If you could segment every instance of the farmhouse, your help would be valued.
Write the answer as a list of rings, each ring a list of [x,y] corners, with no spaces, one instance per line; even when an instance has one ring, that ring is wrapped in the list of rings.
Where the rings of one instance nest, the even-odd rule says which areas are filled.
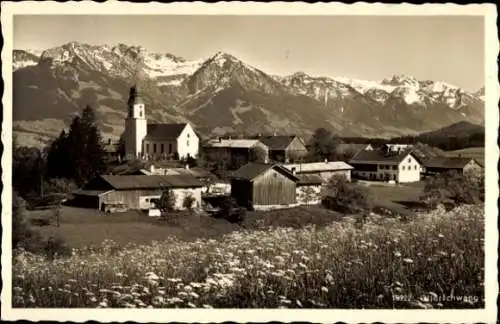
[[[264,162],[268,160],[269,154],[268,146],[256,139],[225,139],[220,138],[216,139],[213,139],[203,143],[202,148],[204,154],[212,155],[216,158],[227,159],[234,162],[237,161],[243,164],[250,162]]]
[[[259,137],[260,141],[269,147],[269,160],[277,162],[283,162],[287,163],[299,160],[305,156],[306,156],[308,152],[305,144],[301,138],[295,135],[274,135],[272,136]]]
[[[333,175],[344,176],[349,182],[351,178],[351,170],[354,169],[351,165],[341,161],[326,161],[324,162],[301,163],[295,164],[284,164],[283,166],[293,173],[299,175],[315,175],[319,176],[323,183],[326,183]]]
[[[424,162],[425,173],[430,175],[435,174],[446,173],[444,172],[454,171],[461,175],[468,173],[477,173],[482,172],[483,168],[479,162],[472,158],[458,157],[435,157]]]
[[[139,87],[136,85],[130,89],[128,104],[128,115],[125,121],[125,155],[128,160],[134,159],[140,157],[145,158],[166,157],[170,156],[176,159],[184,159],[190,157],[197,157],[199,148],[199,138],[190,124],[186,123],[174,124],[148,124],[145,111],[145,105],[141,97]]]
[[[75,204],[85,207],[90,208],[102,209],[105,204],[124,204],[131,209],[148,209],[154,207],[154,200],[161,197],[163,190],[171,190],[175,196],[175,208],[179,210],[183,210],[183,202],[185,197],[191,195],[194,199],[194,206],[201,206],[201,201],[202,183],[193,176],[183,175],[169,175],[165,176],[157,175],[101,175],[91,181],[80,190],[74,193],[75,199]]]
[[[370,151],[364,150],[357,153],[349,162],[354,168],[352,172],[353,177],[371,180],[375,180],[396,181],[400,183],[411,182],[416,182],[420,180],[421,170],[421,161],[411,152],[406,152],[402,153],[396,152],[374,150]]]
[[[239,205],[252,209],[262,209],[273,208],[292,205],[297,203],[296,194],[296,183],[299,179],[285,168],[277,164],[249,163],[234,172],[231,177],[231,196],[236,199]]]

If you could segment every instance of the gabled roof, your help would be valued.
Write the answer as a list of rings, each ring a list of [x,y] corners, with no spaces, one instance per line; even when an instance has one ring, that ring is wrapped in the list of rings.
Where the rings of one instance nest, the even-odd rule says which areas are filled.
[[[254,139],[214,139],[208,141],[203,145],[204,147],[225,148],[251,148],[260,143],[262,142],[260,140]]]
[[[406,151],[398,154],[395,152],[388,153],[384,151],[378,150],[362,150],[357,153],[354,156],[349,162],[351,164],[398,164],[402,161],[409,155],[411,155],[420,163],[421,163],[420,159],[414,154],[410,151]]]
[[[319,162],[305,163],[285,164],[282,166],[291,171],[294,167],[296,173],[319,172],[327,171],[331,171],[348,170],[353,169],[353,167],[346,163],[341,161],[332,161],[328,162]]]
[[[323,183],[322,179],[319,175],[311,174],[298,174],[297,177],[298,178],[297,185],[319,185]]]
[[[481,166],[476,160],[472,158],[458,157],[437,157],[427,160],[424,164],[424,166],[429,168],[433,168],[456,169],[461,169],[467,165],[471,160],[474,160],[477,164]]]
[[[236,179],[240,179],[247,180],[251,181],[261,174],[265,172],[270,169],[274,168],[274,169],[297,182],[298,178],[285,168],[277,164],[271,164],[259,163],[251,162],[253,163],[248,163],[232,173],[230,178]]]
[[[268,136],[260,138],[260,141],[269,147],[270,150],[285,150],[297,136],[295,135],[277,135],[275,136]]]
[[[178,124],[147,124],[147,134],[145,138],[149,140],[156,139],[160,140],[177,139],[181,133],[187,125],[186,123],[182,123]]]
[[[92,196],[97,197],[113,190],[91,190],[79,189],[73,192],[74,195],[83,196]]]
[[[202,187],[202,185],[195,177],[188,175],[169,175],[165,176],[157,175],[101,175],[100,177],[109,184],[112,188],[117,190],[132,189],[159,189],[163,187],[170,188],[181,188]]]

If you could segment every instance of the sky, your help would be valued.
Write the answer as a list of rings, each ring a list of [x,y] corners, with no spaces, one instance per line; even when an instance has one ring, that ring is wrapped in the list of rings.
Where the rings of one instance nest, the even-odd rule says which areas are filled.
[[[422,80],[444,81],[474,92],[484,85],[484,18],[480,16],[281,16],[159,15],[155,16],[147,15],[20,15],[14,17],[14,48],[42,50],[74,41],[97,45],[122,43],[142,46],[151,52],[166,52],[189,59],[203,59],[220,50],[230,53],[251,65],[271,74],[285,75],[300,71],[316,76],[344,77],[378,81],[399,74],[407,74]]]

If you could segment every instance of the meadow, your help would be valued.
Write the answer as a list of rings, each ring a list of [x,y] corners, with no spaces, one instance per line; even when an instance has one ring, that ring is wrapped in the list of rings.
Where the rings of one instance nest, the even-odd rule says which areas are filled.
[[[109,240],[94,248],[74,248],[71,256],[52,259],[22,251],[13,258],[13,307],[44,307],[211,308],[418,308],[484,308],[484,211],[482,205],[461,205],[450,211],[441,208],[424,214],[415,214],[411,221],[373,215],[360,224],[355,218],[347,216],[338,221],[327,224],[298,227],[271,226],[248,229],[241,228],[216,238],[202,238],[186,241],[170,236],[161,241],[144,244],[118,244]],[[457,296],[440,301],[439,296]]]

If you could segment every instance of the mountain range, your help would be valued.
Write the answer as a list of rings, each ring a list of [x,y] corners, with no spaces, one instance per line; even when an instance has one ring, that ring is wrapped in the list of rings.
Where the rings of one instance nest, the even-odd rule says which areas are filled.
[[[369,136],[386,137],[416,134],[433,130],[462,121],[480,124],[484,123],[484,88],[471,92],[441,81],[421,80],[405,75],[395,75],[380,81],[372,81],[326,76],[318,77],[299,72],[286,76],[272,75],[258,69],[225,52],[218,52],[205,59],[190,60],[168,53],[152,53],[141,47],[122,44],[112,45],[93,45],[72,42],[42,51],[19,49],[13,51],[13,113],[15,134],[22,145],[38,145],[57,135],[86,104],[94,107],[105,137],[116,138],[123,132],[128,90],[135,82],[140,82],[148,119],[158,122],[191,122],[201,135],[211,136],[232,132],[253,134],[260,132],[294,133],[307,137],[317,128],[324,127],[341,136]]]

